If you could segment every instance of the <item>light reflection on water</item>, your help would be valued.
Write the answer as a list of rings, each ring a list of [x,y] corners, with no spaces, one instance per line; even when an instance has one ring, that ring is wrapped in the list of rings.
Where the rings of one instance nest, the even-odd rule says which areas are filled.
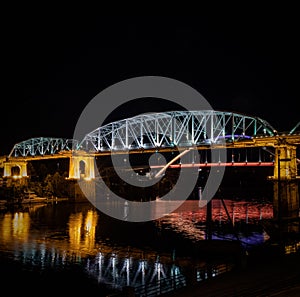
[[[174,254],[169,250],[156,249],[161,228],[167,230],[188,239],[193,242],[204,240],[206,233],[205,227],[206,207],[199,208],[198,201],[187,201],[181,207],[171,214],[156,221],[145,224],[140,224],[116,222],[107,218],[89,204],[71,204],[63,202],[54,205],[48,204],[39,207],[10,210],[2,210],[0,214],[0,252],[18,261],[43,269],[50,267],[63,267],[73,262],[83,266],[87,274],[95,278],[100,282],[108,284],[115,288],[119,288],[130,285],[135,286],[181,274],[183,269],[174,263]],[[226,201],[226,205],[232,221],[236,223],[242,221],[250,224],[255,221],[272,218],[272,206],[268,204],[251,203]],[[213,220],[221,226],[228,222],[228,218],[219,200],[213,200],[212,215]],[[247,235],[240,233],[243,240],[256,244],[264,242],[269,236],[259,230]],[[223,234],[216,232],[212,237],[218,239],[222,238],[234,239],[233,235],[225,230]],[[143,248],[143,242],[146,238],[148,241]],[[157,241],[151,248],[151,241]]]
[[[249,224],[254,224],[262,220],[268,220],[273,218],[273,209],[272,204],[268,203],[263,204],[254,202],[224,200],[229,216],[229,219],[221,200],[216,199],[212,199],[212,221],[214,222],[215,226],[212,237],[212,239],[221,239],[236,240],[236,236],[232,231],[228,233],[228,227],[223,233],[221,228],[225,228],[228,223],[236,224],[240,223]],[[183,236],[195,242],[206,239],[206,206],[200,207],[197,201],[187,201],[174,212],[160,219],[161,223],[167,228],[179,233]],[[240,230],[239,235],[242,243],[258,245],[269,239],[268,235],[264,230],[258,229],[251,232],[246,233]]]

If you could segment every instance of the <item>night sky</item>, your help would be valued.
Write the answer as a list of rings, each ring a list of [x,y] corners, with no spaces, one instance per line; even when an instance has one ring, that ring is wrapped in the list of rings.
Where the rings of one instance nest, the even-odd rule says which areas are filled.
[[[204,14],[185,16],[100,16],[82,17],[78,14],[69,16],[48,14],[14,15],[4,27],[2,38],[3,61],[2,65],[3,83],[1,106],[2,126],[1,130],[0,155],[8,154],[15,143],[34,137],[51,137],[72,138],[77,120],[84,108],[99,92],[113,84],[128,78],[147,75],[164,76],[182,81],[193,87],[202,94],[215,110],[227,110],[258,116],[266,120],[279,131],[290,131],[300,119],[296,105],[299,100],[298,90],[299,72],[299,17],[295,15],[297,10],[291,9],[288,13],[268,14],[237,13],[232,16],[225,15]],[[111,117],[112,120],[122,119],[142,112],[167,110],[169,106],[142,102],[117,110]]]

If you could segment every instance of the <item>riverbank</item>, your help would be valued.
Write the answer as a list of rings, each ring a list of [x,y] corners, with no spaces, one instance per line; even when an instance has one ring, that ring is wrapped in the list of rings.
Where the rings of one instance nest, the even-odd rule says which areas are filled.
[[[248,255],[246,266],[220,275],[211,279],[206,280],[184,288],[174,292],[162,295],[166,297],[196,297],[201,296],[212,297],[241,296],[245,297],[256,296],[268,296],[285,297],[300,296],[300,250],[293,253],[281,255],[268,247],[259,249]]]
[[[26,204],[45,203],[50,203],[62,201],[70,201],[70,198],[64,197],[54,197],[50,198],[42,197],[29,197],[31,198],[7,199],[1,199],[0,202],[0,207],[3,207],[11,205],[21,205]]]

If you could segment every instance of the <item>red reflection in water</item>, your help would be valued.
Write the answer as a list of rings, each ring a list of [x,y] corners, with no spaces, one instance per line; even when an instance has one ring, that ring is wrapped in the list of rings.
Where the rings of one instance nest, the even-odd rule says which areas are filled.
[[[236,221],[245,220],[254,220],[269,219],[273,218],[273,207],[271,203],[265,204],[253,202],[241,201],[224,200],[225,205],[229,214],[230,214],[232,220]],[[187,200],[175,211],[172,213],[179,213],[184,216],[191,217],[198,222],[206,222],[206,201],[201,201],[191,200]],[[219,220],[226,221],[228,220],[228,215],[227,217],[226,211],[220,199],[212,199],[212,220],[219,221]]]
[[[175,211],[159,220],[162,224],[169,225],[174,230],[183,234],[187,237],[193,240],[201,240],[205,239],[205,228],[199,228],[199,223],[204,225],[206,221],[206,213],[207,209],[205,201],[187,200]],[[212,220],[221,223],[231,221],[234,223],[239,221],[250,222],[269,219],[273,219],[273,207],[271,203],[267,204],[242,201],[223,200],[230,218],[228,216],[221,200],[217,199],[212,199]]]

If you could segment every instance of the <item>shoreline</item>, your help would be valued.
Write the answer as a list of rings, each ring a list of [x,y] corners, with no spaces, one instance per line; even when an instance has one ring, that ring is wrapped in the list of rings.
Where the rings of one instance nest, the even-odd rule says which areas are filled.
[[[12,200],[12,201],[8,199],[0,199],[0,209],[5,209],[6,207],[13,206],[18,206],[36,204],[44,204],[57,202],[66,201],[71,201],[71,199],[66,197],[62,197],[58,198],[58,197],[53,198],[35,197],[34,198],[30,198],[16,199]]]
[[[190,297],[203,295],[208,296],[262,296],[274,296],[278,297],[293,296],[299,296],[300,290],[300,273],[299,269],[300,261],[300,249],[296,252],[288,254],[281,254],[273,251],[268,248],[264,247],[256,250],[253,254],[248,256],[247,263],[243,268],[233,270],[210,279],[183,288],[163,295],[167,297],[183,297],[188,296]]]

